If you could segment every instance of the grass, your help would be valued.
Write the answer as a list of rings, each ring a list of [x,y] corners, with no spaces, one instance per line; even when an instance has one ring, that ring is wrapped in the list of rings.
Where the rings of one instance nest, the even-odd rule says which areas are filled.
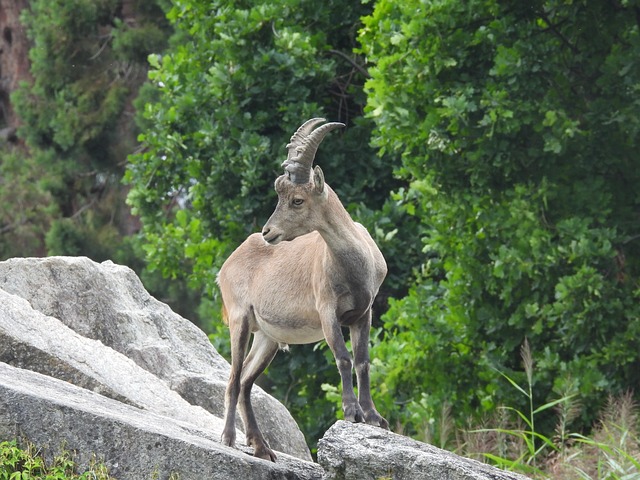
[[[87,469],[80,473],[78,465],[73,461],[71,452],[64,451],[50,462],[45,459],[45,455],[30,442],[25,442],[24,446],[19,446],[16,441],[2,441],[0,445],[0,480],[117,480],[110,475],[106,466],[94,458],[90,462]],[[180,480],[180,476],[174,472],[169,475],[168,480]],[[160,478],[160,473],[155,471],[148,480],[155,480]]]
[[[528,385],[522,387],[505,374],[501,374],[509,384],[528,399],[528,412],[523,412],[511,407],[504,407],[490,423],[491,427],[476,428],[465,432],[459,449],[465,455],[482,459],[502,468],[521,473],[540,480],[640,480],[640,429],[638,407],[630,393],[610,399],[589,437],[570,431],[569,427],[572,420],[579,415],[581,406],[575,394],[565,394],[556,400],[537,407],[534,405],[532,391],[534,369],[532,355],[526,339],[521,352]],[[538,432],[535,423],[537,415],[548,409],[555,409],[558,418],[554,436],[550,438]]]
[[[0,480],[114,480],[109,474],[105,465],[92,459],[87,470],[78,474],[78,467],[73,460],[70,452],[65,452],[53,458],[52,462],[47,462],[42,452],[29,442],[22,449],[15,440],[0,442]]]

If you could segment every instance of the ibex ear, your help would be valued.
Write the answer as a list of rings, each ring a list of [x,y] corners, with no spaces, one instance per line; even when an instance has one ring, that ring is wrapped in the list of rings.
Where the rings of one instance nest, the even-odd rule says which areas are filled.
[[[313,179],[316,193],[322,193],[324,190],[324,186],[325,184],[323,172],[319,166],[315,166],[314,170]]]

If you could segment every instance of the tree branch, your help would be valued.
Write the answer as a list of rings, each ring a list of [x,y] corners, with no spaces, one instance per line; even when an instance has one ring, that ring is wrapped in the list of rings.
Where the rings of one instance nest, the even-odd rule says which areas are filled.
[[[540,13],[540,17],[548,26],[551,31],[561,40],[563,44],[569,48],[574,55],[578,55],[580,53],[578,49],[558,30],[556,25],[551,22],[546,13]]]
[[[358,64],[351,58],[343,52],[338,50],[330,49],[329,52],[342,58],[346,60],[366,78],[371,78],[371,77],[367,70],[362,66]]]

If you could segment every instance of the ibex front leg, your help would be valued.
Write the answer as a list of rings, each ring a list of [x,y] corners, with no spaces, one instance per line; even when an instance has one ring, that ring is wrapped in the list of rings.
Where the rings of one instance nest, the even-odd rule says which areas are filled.
[[[342,334],[341,327],[334,315],[331,313],[322,319],[322,325],[325,338],[335,358],[337,366],[341,376],[342,386],[342,404],[345,420],[355,423],[365,421],[364,413],[356,398],[353,386],[353,379],[352,362],[351,357],[347,348]]]
[[[248,313],[234,317],[232,311],[229,320],[231,347],[231,369],[229,381],[226,389],[225,400],[225,424],[221,439],[223,444],[231,447],[235,446],[236,434],[236,414],[238,399],[240,392],[242,369],[250,336],[249,321]]]
[[[352,346],[354,353],[355,367],[358,384],[358,397],[359,403],[364,412],[364,420],[366,423],[388,429],[388,422],[377,412],[371,395],[369,369],[370,365],[369,348],[369,338],[371,322],[371,309],[363,317],[350,327],[351,339]]]

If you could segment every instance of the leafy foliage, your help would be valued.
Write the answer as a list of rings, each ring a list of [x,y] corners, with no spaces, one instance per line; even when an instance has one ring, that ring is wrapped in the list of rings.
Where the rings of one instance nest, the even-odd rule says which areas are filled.
[[[29,480],[33,479],[58,480],[76,479],[81,480],[111,480],[112,478],[103,464],[93,461],[87,470],[83,473],[77,473],[78,469],[68,451],[54,457],[51,462],[47,462],[41,453],[36,449],[34,445],[29,443],[25,448],[20,448],[15,441],[0,442],[0,480]]]
[[[50,177],[46,175],[41,175],[31,162],[18,152],[13,151],[3,155],[0,168],[0,251],[3,257],[9,257],[23,255],[36,255],[42,252],[42,239],[50,226],[51,218],[58,215],[57,205],[53,204],[51,194],[46,185]]]
[[[463,432],[463,443],[456,446],[464,455],[486,459],[502,468],[526,474],[532,478],[561,480],[578,478],[586,480],[623,479],[637,478],[640,473],[638,406],[629,392],[616,397],[609,397],[604,408],[600,413],[590,436],[572,432],[569,425],[581,409],[581,402],[574,389],[576,385],[567,385],[566,392],[558,392],[559,398],[539,406],[534,405],[532,391],[534,378],[536,374],[531,350],[526,340],[521,350],[526,379],[526,386],[521,386],[506,374],[500,373],[529,404],[525,413],[513,407],[504,407],[493,413],[489,426]],[[542,413],[551,409],[555,411],[556,423],[553,435],[548,437],[537,428],[536,419]]]
[[[97,260],[123,255],[118,250],[123,235],[131,232],[133,222],[122,200],[126,192],[120,183],[126,155],[133,149],[135,140],[129,113],[131,100],[146,77],[146,54],[167,44],[162,11],[155,2],[123,2],[116,0],[36,1],[22,12],[21,20],[33,45],[29,51],[32,82],[23,82],[10,99],[21,121],[18,146],[3,145],[1,165],[3,184],[10,186],[0,194],[7,200],[0,208],[0,218],[4,237],[0,246],[0,256],[56,254],[87,255]],[[145,35],[145,43],[137,39]]]
[[[576,381],[586,409],[582,420],[591,419],[609,392],[619,392],[638,383],[639,352],[638,223],[638,148],[640,71],[636,59],[640,48],[636,6],[624,1],[614,8],[603,3],[542,1],[524,5],[491,1],[419,3],[379,0],[361,32],[362,51],[375,66],[369,70],[367,114],[376,122],[373,141],[383,151],[402,155],[403,165],[395,172],[412,183],[404,195],[404,209],[418,219],[424,257],[419,278],[406,298],[391,302],[380,343],[374,348],[380,372],[374,380],[383,394],[386,412],[414,433],[449,401],[458,419],[494,409],[500,403],[519,406],[519,399],[497,385],[496,368],[519,380],[518,350],[526,336],[530,340],[540,371],[533,388],[536,403],[543,404],[571,378]]]

